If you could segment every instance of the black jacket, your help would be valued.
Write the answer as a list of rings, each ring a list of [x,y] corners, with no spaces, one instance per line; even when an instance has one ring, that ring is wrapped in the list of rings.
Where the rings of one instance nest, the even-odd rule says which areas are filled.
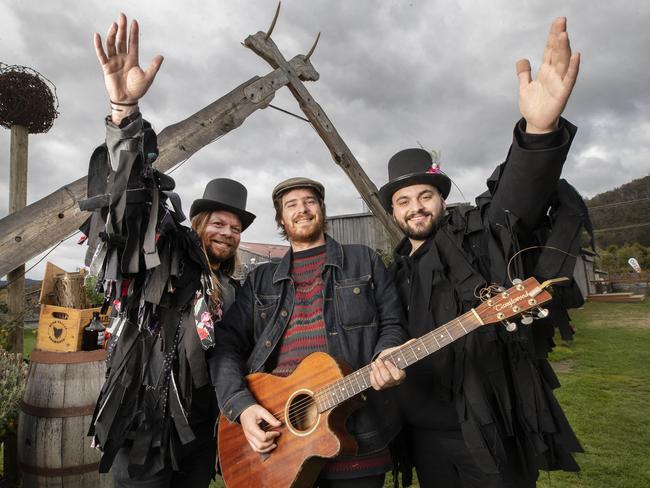
[[[579,250],[581,228],[589,222],[581,198],[566,182],[558,180],[576,128],[563,120],[559,129],[551,134],[535,136],[524,133],[523,121],[515,128],[514,139],[507,159],[488,180],[488,191],[477,198],[477,207],[455,207],[445,218],[440,229],[410,257],[411,243],[406,239],[397,247],[392,271],[408,317],[409,336],[417,337],[451,320],[479,304],[478,291],[487,284],[511,286],[507,270],[509,264],[512,278],[525,278],[533,274],[540,280],[564,274],[571,277],[575,260],[559,252],[533,250],[523,253],[509,263],[509,259],[518,250],[537,244],[548,244],[574,254]],[[565,304],[579,304],[581,297],[574,282],[556,292],[551,317],[530,327],[522,326],[513,334],[500,325],[484,326],[410,368],[405,382],[397,391],[404,419],[411,427],[435,430],[461,430],[467,446],[479,466],[487,473],[498,473],[508,458],[510,464],[520,462],[521,470],[552,469],[578,470],[570,453],[582,450],[551,391],[559,385],[545,357],[551,347],[554,325],[568,326]],[[551,228],[559,226],[563,232],[550,232]],[[507,452],[514,444],[520,452]]]
[[[203,291],[209,268],[198,237],[192,230],[180,224],[184,219],[178,196],[173,193],[173,180],[156,172],[151,166],[157,154],[156,135],[139,115],[123,128],[107,125],[107,141],[92,154],[89,169],[88,200],[80,203],[82,209],[93,210],[93,217],[85,228],[95,256],[91,265],[98,274],[98,282],[103,283],[107,301],[113,306],[112,337],[108,344],[106,376],[91,423],[89,434],[94,436],[103,450],[99,471],[108,471],[121,447],[130,446],[128,470],[132,477],[151,475],[170,465],[177,470],[182,459],[213,441],[214,426],[217,413],[216,399],[209,379],[206,358],[197,333],[193,305],[197,291]]]

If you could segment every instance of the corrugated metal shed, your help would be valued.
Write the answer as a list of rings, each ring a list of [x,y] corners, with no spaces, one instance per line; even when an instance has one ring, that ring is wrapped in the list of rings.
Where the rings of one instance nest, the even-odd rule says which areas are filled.
[[[386,253],[392,253],[392,248],[391,243],[388,235],[381,223],[370,213],[353,214],[334,216],[328,218],[329,229],[328,232],[334,239],[343,244],[363,244],[375,250],[381,250]]]

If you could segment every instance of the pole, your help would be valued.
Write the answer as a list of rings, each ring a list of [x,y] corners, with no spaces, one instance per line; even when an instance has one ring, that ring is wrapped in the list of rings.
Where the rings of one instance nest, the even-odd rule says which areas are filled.
[[[11,128],[10,151],[10,171],[9,210],[10,214],[24,208],[26,204],[28,157],[28,132],[25,127],[14,124]],[[11,352],[23,354],[23,325],[25,305],[24,294],[25,280],[24,275],[26,266],[23,264],[8,273],[7,278],[9,284],[7,292],[7,304],[10,319],[15,325],[9,336],[9,346]],[[17,446],[17,438],[16,433],[12,432],[5,437],[4,446],[4,477],[10,486],[19,482]]]
[[[18,125],[11,126],[9,210],[10,214],[22,209],[26,206],[28,155],[28,132],[25,127]],[[12,331],[10,343],[12,352],[23,353],[23,338],[22,319],[24,312],[24,290],[25,282],[24,277],[25,265],[23,264],[7,274],[7,281],[9,282],[7,304],[10,317],[14,320],[19,321],[19,325]]]

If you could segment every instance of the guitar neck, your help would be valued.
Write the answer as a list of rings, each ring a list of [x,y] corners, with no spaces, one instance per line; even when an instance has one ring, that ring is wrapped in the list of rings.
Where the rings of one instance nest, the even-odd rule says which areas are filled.
[[[404,369],[455,341],[481,326],[483,322],[474,309],[441,326],[415,340],[404,345],[383,357],[384,360],[389,360],[400,369]],[[371,387],[370,379],[371,365],[366,365],[358,370],[323,388],[315,393],[316,400],[319,412],[323,412],[333,408],[347,400]]]

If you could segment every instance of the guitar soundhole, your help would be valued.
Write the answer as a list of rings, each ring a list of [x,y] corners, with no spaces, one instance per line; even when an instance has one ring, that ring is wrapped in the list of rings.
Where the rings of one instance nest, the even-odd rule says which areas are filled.
[[[312,396],[304,393],[299,393],[290,399],[287,415],[288,422],[292,431],[301,434],[305,434],[312,430],[318,421],[318,414],[317,407]]]

